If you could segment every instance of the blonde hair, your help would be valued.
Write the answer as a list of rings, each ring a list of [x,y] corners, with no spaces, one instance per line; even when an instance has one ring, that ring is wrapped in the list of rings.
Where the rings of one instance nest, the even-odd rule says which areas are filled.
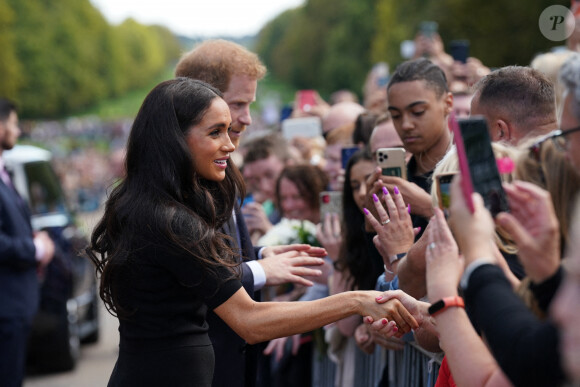
[[[348,123],[340,126],[334,129],[329,132],[326,138],[327,146],[332,145],[339,144],[348,145],[352,144],[353,140],[352,139],[352,135],[355,129],[355,122],[351,123]]]
[[[528,140],[520,145],[522,151],[516,161],[515,175],[517,179],[533,183],[548,191],[551,196],[554,209],[560,225],[560,232],[562,240],[562,251],[568,243],[570,227],[575,199],[580,191],[580,180],[575,170],[566,158],[564,153],[555,148],[553,142],[549,140],[543,142],[537,150],[538,154],[531,155],[534,151],[528,149],[542,137]]]
[[[433,206],[438,207],[439,205],[437,195],[437,186],[436,179],[437,175],[448,173],[459,172],[459,163],[455,145],[452,145],[441,161],[436,166],[433,172],[433,184],[431,184],[431,195]],[[499,249],[509,254],[517,254],[517,248],[509,235],[503,230],[496,228],[495,239],[497,245]],[[497,142],[491,144],[496,159],[509,158],[514,160],[518,157],[520,150],[505,143]],[[504,173],[500,174],[501,178],[503,182],[512,182],[514,174],[513,173]]]

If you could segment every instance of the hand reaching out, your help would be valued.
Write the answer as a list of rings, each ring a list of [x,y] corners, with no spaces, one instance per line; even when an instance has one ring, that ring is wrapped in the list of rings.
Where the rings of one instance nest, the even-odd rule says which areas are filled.
[[[331,214],[326,214],[324,221],[316,226],[316,236],[317,238],[327,251],[329,257],[335,262],[338,258],[339,253],[342,240],[341,231],[341,225],[339,215],[335,213]]]
[[[553,207],[551,198],[548,192],[530,183],[524,182],[516,182],[512,185],[506,184],[504,187],[507,194],[510,206],[510,213],[500,213],[497,217],[497,223],[508,232],[516,243],[519,251],[518,255],[524,267],[527,274],[534,282],[539,283],[552,276],[557,270],[560,264],[560,235],[559,224]]]
[[[383,207],[377,195],[373,193],[374,206],[378,216],[376,219],[366,208],[364,210],[367,221],[377,233],[374,239],[375,245],[383,257],[386,266],[388,270],[392,271],[391,264],[389,257],[402,253],[406,253],[414,243],[415,234],[412,224],[408,209],[397,187],[394,187],[394,191],[391,195],[386,187],[382,187],[382,196],[386,206],[387,210]]]

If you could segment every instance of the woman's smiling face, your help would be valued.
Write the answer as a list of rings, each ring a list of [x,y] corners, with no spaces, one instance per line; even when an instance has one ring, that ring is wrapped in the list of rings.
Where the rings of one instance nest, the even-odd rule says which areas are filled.
[[[186,135],[186,140],[192,156],[195,171],[203,178],[213,181],[222,181],[225,177],[225,172],[228,164],[229,154],[235,150],[235,148],[228,134],[231,123],[230,113],[228,106],[223,99],[216,97],[212,102],[209,108],[199,123],[191,127]]]

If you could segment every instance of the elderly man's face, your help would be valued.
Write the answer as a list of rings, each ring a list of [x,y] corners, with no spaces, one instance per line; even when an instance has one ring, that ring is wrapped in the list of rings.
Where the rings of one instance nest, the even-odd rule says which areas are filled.
[[[565,99],[561,118],[560,127],[563,132],[570,129],[576,128],[580,126],[580,120],[575,116],[574,107],[575,102],[572,94],[568,94]],[[567,158],[580,174],[580,131],[569,134],[566,136],[567,146]]]

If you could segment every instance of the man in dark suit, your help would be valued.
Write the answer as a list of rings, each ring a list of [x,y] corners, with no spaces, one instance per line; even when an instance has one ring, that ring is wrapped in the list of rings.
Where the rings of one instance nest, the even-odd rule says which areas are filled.
[[[36,270],[48,264],[54,253],[54,244],[46,232],[33,233],[30,221],[29,208],[15,190],[2,158],[2,152],[14,146],[20,134],[15,104],[0,97],[0,385],[5,386],[22,386],[25,362],[27,338],[32,320],[37,310],[39,298],[39,285]]]
[[[256,97],[257,82],[265,75],[266,69],[257,56],[240,45],[224,40],[207,40],[183,56],[176,67],[175,76],[187,77],[204,81],[219,89],[230,109],[232,121],[230,135],[231,140],[237,149],[242,134],[251,123],[250,108]],[[255,292],[265,285],[277,285],[291,282],[311,286],[312,282],[302,276],[321,276],[321,271],[304,266],[323,265],[324,250],[306,245],[298,245],[267,247],[253,247],[241,211],[237,207],[230,221],[224,230],[232,239],[242,256],[242,283],[247,292],[256,299]],[[256,346],[249,346],[218,317],[212,312],[208,312],[209,334],[214,348],[215,360],[213,387],[254,386],[256,379]]]

